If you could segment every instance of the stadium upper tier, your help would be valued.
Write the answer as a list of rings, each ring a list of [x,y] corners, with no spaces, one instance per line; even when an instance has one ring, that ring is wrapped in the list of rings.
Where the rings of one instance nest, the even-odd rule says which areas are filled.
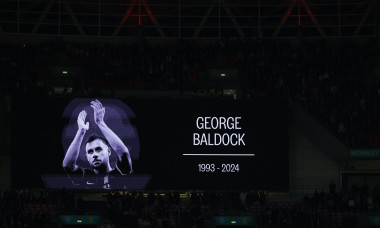
[[[370,147],[375,148],[379,147],[379,117],[380,81],[375,77],[376,59],[374,42],[356,43],[352,39],[326,40],[304,40],[296,43],[286,39],[254,41],[225,39],[207,43],[188,41],[168,41],[167,44],[155,45],[150,41],[113,44],[106,42],[81,42],[58,40],[45,41],[38,43],[1,43],[0,65],[3,77],[1,83],[2,93],[34,94],[45,95],[86,96],[99,95],[105,90],[111,91],[110,96],[116,91],[188,91],[198,97],[226,97],[241,99],[254,99],[265,96],[286,96],[300,105],[322,124],[328,128],[351,148]],[[226,77],[215,75],[218,71],[229,72]]]

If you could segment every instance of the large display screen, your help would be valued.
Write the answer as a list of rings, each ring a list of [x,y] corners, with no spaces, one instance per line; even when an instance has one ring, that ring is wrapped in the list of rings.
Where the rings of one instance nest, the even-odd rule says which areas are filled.
[[[288,146],[288,110],[287,101],[280,99],[234,100],[185,100],[107,99],[101,98],[27,98],[15,98],[13,110],[12,129],[12,185],[17,188],[42,188],[109,189],[176,189],[180,190],[205,189],[264,189],[274,191],[288,191]]]

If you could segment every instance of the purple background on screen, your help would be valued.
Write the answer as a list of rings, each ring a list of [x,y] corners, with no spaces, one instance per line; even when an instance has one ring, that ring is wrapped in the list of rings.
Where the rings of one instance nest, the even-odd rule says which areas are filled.
[[[124,185],[128,188],[126,189],[134,190],[138,190],[145,189],[150,180],[150,175],[139,175],[137,176],[126,176],[114,177],[114,181],[115,181],[120,185]],[[59,189],[62,188],[73,189],[77,189],[78,187],[78,186],[73,185],[71,181],[70,182],[66,175],[43,175],[42,178],[43,181],[48,188],[55,188]],[[83,188],[83,186],[80,186],[79,188]]]
[[[135,114],[126,104],[119,100],[115,99],[98,99],[105,108],[105,112],[104,121],[113,132],[120,137],[129,150],[132,160],[138,160],[139,156],[140,146],[138,134],[135,126],[130,123],[130,118],[135,118]],[[63,114],[63,118],[69,118],[69,123],[64,128],[62,134],[62,143],[65,154],[78,129],[77,120],[78,114],[84,109],[87,113],[86,122],[89,122],[89,129],[86,133],[80,150],[79,158],[77,162],[78,165],[84,167],[89,167],[89,165],[85,155],[85,143],[90,136],[94,134],[104,136],[101,132],[94,121],[94,111],[90,104],[96,98],[75,98],[65,107]],[[116,153],[112,150],[110,161],[111,167],[114,168],[116,159]]]

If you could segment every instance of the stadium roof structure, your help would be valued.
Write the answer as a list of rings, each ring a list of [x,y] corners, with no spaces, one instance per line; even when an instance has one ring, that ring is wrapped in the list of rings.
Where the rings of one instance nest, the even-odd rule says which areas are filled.
[[[140,36],[149,37],[182,38],[216,38],[226,37],[245,38],[268,37],[295,37],[301,35],[309,37],[364,36],[376,36],[378,29],[379,3],[373,0],[243,0],[125,0],[4,0],[0,2],[0,33],[40,34],[88,36],[109,36],[132,37]]]

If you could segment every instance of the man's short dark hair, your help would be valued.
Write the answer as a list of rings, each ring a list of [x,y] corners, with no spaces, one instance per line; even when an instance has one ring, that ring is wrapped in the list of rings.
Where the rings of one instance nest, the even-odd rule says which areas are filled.
[[[94,141],[99,139],[99,140],[103,141],[103,143],[107,145],[110,151],[111,151],[111,147],[112,148],[107,139],[101,136],[95,135],[96,134],[92,135],[88,138],[88,139],[86,143],[86,144]]]

